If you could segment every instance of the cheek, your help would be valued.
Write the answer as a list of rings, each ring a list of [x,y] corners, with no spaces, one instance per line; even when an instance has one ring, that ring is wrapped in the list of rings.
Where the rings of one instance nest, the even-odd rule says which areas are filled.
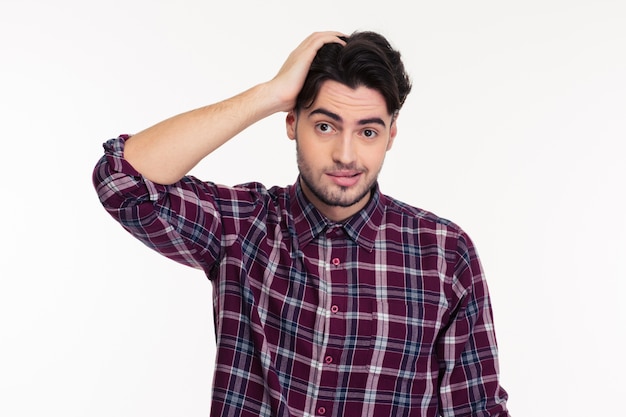
[[[375,146],[367,147],[361,150],[361,159],[362,163],[372,168],[377,167],[383,164],[386,155],[387,149],[387,143],[382,143]]]
[[[372,171],[376,171],[380,169],[384,161],[384,157],[377,157],[375,158],[370,158],[367,162],[368,166]]]
[[[318,149],[312,149],[306,146],[300,146],[299,151],[299,158],[305,161],[310,167],[314,167],[320,165],[323,159],[322,154]]]

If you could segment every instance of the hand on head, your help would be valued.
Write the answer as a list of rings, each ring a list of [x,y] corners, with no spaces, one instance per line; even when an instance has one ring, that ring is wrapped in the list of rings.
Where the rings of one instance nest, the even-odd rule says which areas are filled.
[[[282,106],[281,111],[289,111],[293,109],[295,104],[296,99],[303,85],[312,62],[320,48],[324,45],[330,43],[337,43],[345,46],[346,42],[339,37],[345,37],[344,33],[333,31],[327,31],[325,32],[316,32],[310,35],[301,42],[297,48],[292,51],[275,77],[269,83],[275,91],[276,96],[281,100]]]

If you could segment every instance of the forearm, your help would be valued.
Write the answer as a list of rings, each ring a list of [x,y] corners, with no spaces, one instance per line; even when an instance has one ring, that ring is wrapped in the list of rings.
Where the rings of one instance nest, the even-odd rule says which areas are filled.
[[[135,169],[151,181],[162,184],[170,184],[179,180],[201,160],[220,146],[254,123],[282,109],[280,101],[272,91],[268,82],[256,86],[232,98],[204,107],[174,116],[132,136],[127,140],[124,157]]]
[[[309,68],[318,49],[326,43],[333,42],[345,44],[339,32],[318,32],[307,37],[289,56],[273,80],[258,85],[238,95],[224,101],[170,118],[133,136],[127,141],[124,157],[137,171],[153,182],[164,184],[171,184],[179,180],[203,158],[252,124],[276,112],[292,110]]]

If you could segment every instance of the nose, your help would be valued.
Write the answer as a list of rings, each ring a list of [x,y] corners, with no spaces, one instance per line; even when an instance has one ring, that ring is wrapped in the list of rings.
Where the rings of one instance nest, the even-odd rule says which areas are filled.
[[[355,144],[353,139],[351,135],[346,133],[336,138],[333,150],[333,158],[335,162],[340,163],[344,165],[348,165],[354,163],[356,159]]]

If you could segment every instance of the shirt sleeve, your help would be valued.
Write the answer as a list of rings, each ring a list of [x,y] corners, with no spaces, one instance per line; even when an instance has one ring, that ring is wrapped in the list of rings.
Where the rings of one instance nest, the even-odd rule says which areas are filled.
[[[498,351],[493,322],[492,310],[487,286],[479,259],[471,241],[467,235],[461,233],[457,246],[457,257],[452,284],[453,293],[452,302],[452,309],[448,326],[438,342],[437,348],[440,366],[440,393],[442,416],[494,416],[505,417],[509,416],[506,405],[507,393],[500,385],[499,378]]]
[[[218,206],[218,187],[211,183],[202,182],[193,177],[189,176],[172,185],[162,185],[151,182],[136,171],[123,157],[125,141],[129,136],[123,135],[104,143],[104,154],[94,168],[92,179],[99,198],[106,211],[130,233],[149,247],[172,260],[191,267],[202,269],[208,274],[215,262],[220,258],[222,229]]]

